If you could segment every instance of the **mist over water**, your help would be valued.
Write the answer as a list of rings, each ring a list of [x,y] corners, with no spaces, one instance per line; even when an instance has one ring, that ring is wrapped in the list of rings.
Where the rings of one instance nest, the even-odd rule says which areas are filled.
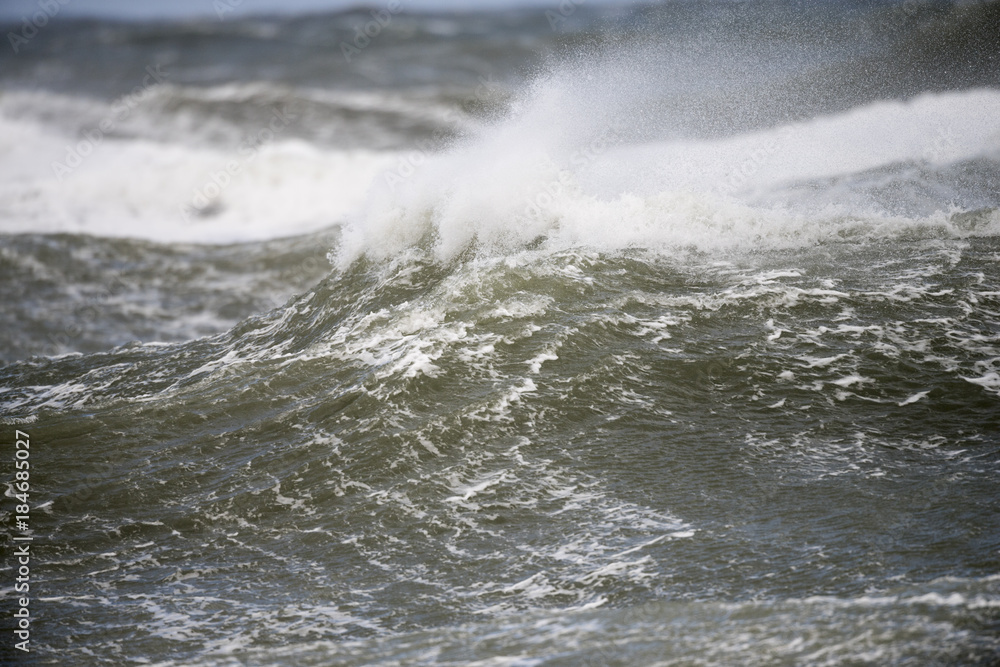
[[[0,422],[31,434],[32,654],[2,643],[4,663],[603,665],[704,664],[994,664],[1000,654],[1000,497],[1000,6],[996,3],[697,3],[394,15],[362,49],[353,41],[373,10],[301,17],[145,24],[55,20],[19,51],[0,54],[0,276],[6,326],[0,338]],[[8,490],[4,525],[13,525],[14,490]]]

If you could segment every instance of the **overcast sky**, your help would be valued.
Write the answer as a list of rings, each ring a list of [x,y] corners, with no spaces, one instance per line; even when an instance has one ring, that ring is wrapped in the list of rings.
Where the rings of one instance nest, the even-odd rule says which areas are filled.
[[[234,11],[225,13],[227,18],[252,14],[271,13],[295,13],[359,7],[383,7],[390,0],[371,0],[367,2],[355,0],[91,0],[46,0],[45,5],[58,5],[65,16],[92,16],[134,19],[195,17],[200,16],[216,16],[215,2],[234,7]],[[557,9],[561,0],[400,0],[405,10],[418,11],[442,9],[453,10],[472,10],[484,8],[529,7]],[[41,10],[38,0],[0,0],[0,18],[10,20],[32,15]],[[630,0],[576,0],[579,5],[584,1],[590,4],[627,4]]]

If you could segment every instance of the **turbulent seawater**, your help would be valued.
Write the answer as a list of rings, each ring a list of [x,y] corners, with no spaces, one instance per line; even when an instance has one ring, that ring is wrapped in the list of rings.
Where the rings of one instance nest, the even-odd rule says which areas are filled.
[[[998,664],[1000,648],[1000,5],[863,3],[803,8],[796,4],[685,3],[479,13],[398,15],[348,62],[343,49],[371,12],[143,25],[55,19],[17,53],[0,51],[0,290],[3,306],[0,382],[4,480],[3,664],[350,665]],[[14,445],[16,428],[31,435],[31,654],[14,650]]]

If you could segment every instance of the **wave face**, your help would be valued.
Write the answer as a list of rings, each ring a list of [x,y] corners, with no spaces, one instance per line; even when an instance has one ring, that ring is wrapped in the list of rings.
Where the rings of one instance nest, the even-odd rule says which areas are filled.
[[[33,653],[41,660],[217,665],[250,664],[646,665],[661,664],[992,664],[1000,650],[1000,495],[1000,69],[996,65],[997,4],[927,5],[910,3],[821,6],[698,3],[497,13],[401,15],[351,64],[339,48],[368,12],[195,24],[54,23],[0,69],[0,287],[8,323],[0,338],[0,428],[31,434]],[[168,74],[130,98],[148,63]],[[23,658],[4,642],[3,661]]]

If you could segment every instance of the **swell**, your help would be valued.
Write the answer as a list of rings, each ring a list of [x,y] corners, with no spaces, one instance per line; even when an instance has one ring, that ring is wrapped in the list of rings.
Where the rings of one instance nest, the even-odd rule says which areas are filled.
[[[128,643],[132,653],[207,664],[236,654],[313,656],[311,650],[364,664],[419,637],[489,634],[522,618],[567,619],[586,644],[624,651],[634,641],[620,625],[635,622],[655,633],[694,612],[697,637],[670,650],[698,652],[749,615],[758,636],[780,636],[792,616],[849,642],[874,624],[884,631],[865,651],[942,656],[940,641],[975,652],[991,651],[995,603],[992,562],[997,456],[996,311],[995,238],[901,240],[887,245],[846,244],[731,256],[535,249],[439,262],[417,247],[381,263],[363,259],[328,274],[276,309],[246,318],[224,333],[188,342],[123,346],[104,353],[18,361],[0,370],[2,413],[44,443],[32,460],[58,532],[46,574],[63,597],[46,606],[51,636],[71,635],[80,651]],[[277,623],[297,644],[261,640]],[[123,613],[150,619],[138,633],[120,622]],[[767,657],[799,655],[778,646]]]
[[[186,86],[165,81],[106,101],[91,95],[70,95],[65,92],[9,91],[0,97],[0,116],[11,121],[40,125],[46,132],[62,134],[69,146],[95,135],[118,142],[143,140],[189,147],[216,147],[234,152],[245,140],[280,120],[280,140],[299,140],[320,148],[383,150],[411,148],[420,140],[435,136],[440,147],[479,124],[477,117],[466,112],[475,109],[461,89],[402,91],[331,91],[315,88],[298,88],[286,82],[223,83],[213,86]],[[499,103],[507,94],[497,80],[472,101],[481,106]]]

